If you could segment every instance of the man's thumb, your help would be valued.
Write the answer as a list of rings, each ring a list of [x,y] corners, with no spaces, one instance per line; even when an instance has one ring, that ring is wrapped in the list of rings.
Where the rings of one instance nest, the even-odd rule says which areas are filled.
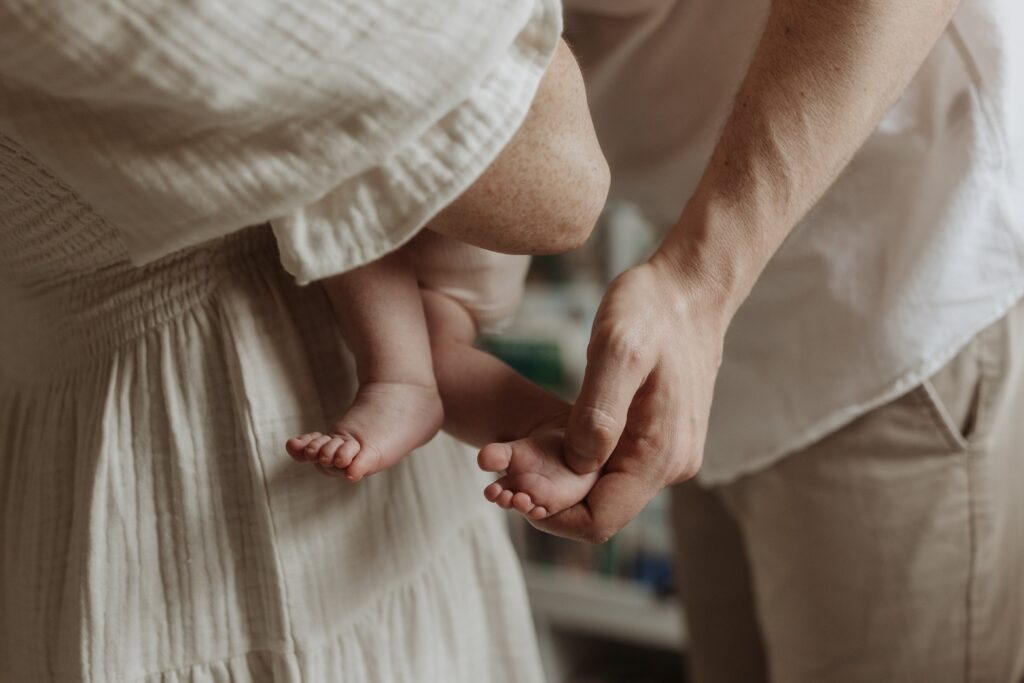
[[[576,403],[572,410],[569,421],[566,439],[565,458],[570,467],[581,473],[593,472],[601,468],[614,450],[623,431],[628,404],[622,411],[622,417],[618,417],[610,408],[598,407],[581,401]]]

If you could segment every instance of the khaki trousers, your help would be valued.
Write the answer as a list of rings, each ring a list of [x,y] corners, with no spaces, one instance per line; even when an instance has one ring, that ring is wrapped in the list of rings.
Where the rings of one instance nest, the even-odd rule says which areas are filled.
[[[706,490],[692,482],[675,488],[673,503],[678,545],[679,585],[689,627],[694,678],[699,683],[773,681],[777,683],[826,682],[951,682],[1006,683],[1024,681],[1024,305],[1019,305],[1003,319],[983,331],[940,372],[908,394],[868,414],[807,449],[732,484]]]

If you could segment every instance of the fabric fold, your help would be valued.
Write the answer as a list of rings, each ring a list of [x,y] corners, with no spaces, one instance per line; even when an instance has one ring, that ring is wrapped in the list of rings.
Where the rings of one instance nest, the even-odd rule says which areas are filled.
[[[365,3],[316,0],[298,5],[266,0],[230,5],[214,0],[177,4],[130,0],[120,4],[10,2],[0,7],[0,129],[40,161],[121,234],[133,263],[142,266],[171,252],[276,218],[286,267],[302,281],[353,266],[397,246],[471,182],[497,154],[522,121],[561,31],[559,0],[505,0],[501,2],[401,0]]]

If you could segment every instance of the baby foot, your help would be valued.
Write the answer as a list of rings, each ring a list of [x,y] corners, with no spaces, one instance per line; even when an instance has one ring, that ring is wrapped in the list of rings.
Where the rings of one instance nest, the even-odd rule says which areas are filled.
[[[332,468],[353,482],[392,466],[414,449],[429,441],[439,430],[443,422],[443,407],[436,388],[416,384],[395,382],[373,382],[361,386],[352,405],[346,413],[333,424],[329,433],[313,432],[289,440],[286,445],[287,452],[296,460],[316,462],[330,473]]]
[[[500,472],[504,475],[484,489],[486,499],[505,509],[513,508],[533,519],[542,519],[568,508],[584,499],[599,477],[599,472],[579,474],[567,465],[562,455],[567,417],[567,413],[539,426],[525,438],[513,442],[489,444],[479,452],[478,461],[480,468],[489,472]]]

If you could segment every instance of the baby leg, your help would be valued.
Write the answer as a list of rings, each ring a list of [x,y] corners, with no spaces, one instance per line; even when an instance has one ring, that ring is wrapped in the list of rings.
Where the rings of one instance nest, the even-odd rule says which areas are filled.
[[[469,313],[477,333],[492,333],[499,330],[514,317],[521,304],[525,280],[531,257],[495,253],[424,230],[413,239],[409,247],[412,252],[421,288],[441,293],[456,301]]]
[[[565,429],[570,405],[530,382],[493,356],[473,347],[476,329],[473,319],[462,305],[448,296],[427,290],[423,294],[434,359],[434,369],[445,410],[445,430],[464,441],[484,447],[477,460],[484,471],[502,472],[503,476],[485,489],[485,497],[504,508],[513,508],[535,519],[540,519],[581,502],[596,481],[598,473],[578,474],[565,463],[562,453]]]
[[[288,441],[286,449],[295,459],[314,461],[327,468],[343,469],[345,478],[355,481],[391,466],[435,435],[443,420],[443,409],[434,377],[422,301],[415,273],[400,250],[368,265],[323,281],[343,334],[355,357],[360,386],[355,399],[348,411],[334,422],[326,433],[312,432]]]

